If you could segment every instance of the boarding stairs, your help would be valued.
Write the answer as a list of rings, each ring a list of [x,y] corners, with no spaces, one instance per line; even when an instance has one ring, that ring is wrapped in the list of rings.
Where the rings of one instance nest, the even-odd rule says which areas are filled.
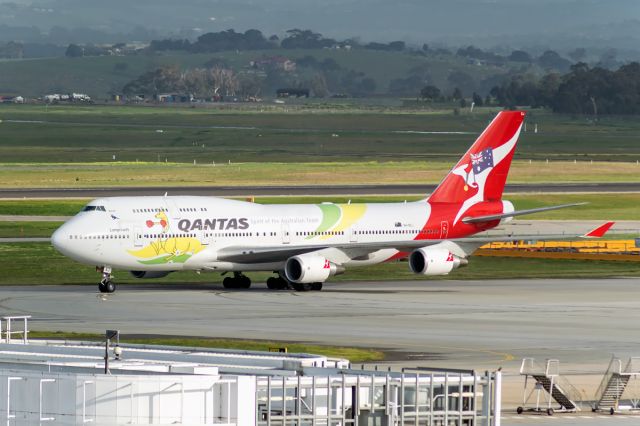
[[[525,381],[523,395],[523,405],[517,409],[518,414],[522,414],[525,411],[540,412],[545,411],[549,415],[553,415],[555,411],[564,412],[575,412],[580,410],[579,405],[583,398],[580,392],[565,379],[560,376],[559,371],[559,361],[554,359],[547,360],[545,365],[537,364],[533,358],[523,358],[519,374],[525,376]],[[527,404],[535,393],[536,401],[535,407],[527,407]],[[535,381],[533,389],[528,393],[529,377]],[[546,398],[546,404],[541,404],[541,392],[545,390]],[[552,407],[552,400],[559,404],[559,408]]]
[[[595,404],[592,411],[608,411],[612,414],[619,410],[622,397],[626,390],[631,379],[640,376],[640,358],[630,358],[623,370],[622,366],[622,362],[619,358],[613,357],[596,392]],[[640,401],[637,399],[630,399],[629,410],[637,410]]]

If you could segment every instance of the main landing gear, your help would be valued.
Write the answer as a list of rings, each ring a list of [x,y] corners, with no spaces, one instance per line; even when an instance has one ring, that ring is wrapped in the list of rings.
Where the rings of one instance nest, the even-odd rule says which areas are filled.
[[[97,271],[102,273],[102,278],[98,286],[99,291],[102,293],[112,293],[116,291],[116,286],[113,281],[113,277],[111,274],[111,267],[103,267],[101,268],[97,268]]]
[[[266,283],[268,289],[273,290],[281,290],[292,289],[296,291],[321,291],[324,284],[320,282],[316,283],[291,283],[287,280],[281,276],[277,277],[272,277],[268,278]]]
[[[223,284],[224,288],[229,289],[246,289],[250,288],[251,284],[250,278],[244,275],[240,272],[234,272],[234,277],[224,277]]]
[[[277,277],[269,277],[266,282],[267,286],[268,289],[273,290],[285,290],[289,288],[289,284],[287,280],[279,276]]]

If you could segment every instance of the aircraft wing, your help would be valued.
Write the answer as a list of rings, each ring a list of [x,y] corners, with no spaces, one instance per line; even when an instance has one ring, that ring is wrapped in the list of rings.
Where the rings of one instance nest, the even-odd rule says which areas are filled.
[[[554,206],[537,208],[510,212],[499,214],[480,216],[476,216],[464,217],[462,220],[463,223],[477,223],[493,221],[513,217],[549,211],[570,207],[579,206],[584,205],[589,203],[581,202],[583,203],[577,203],[558,205]]]
[[[330,243],[319,245],[257,246],[231,246],[220,249],[217,253],[217,260],[244,263],[267,263],[284,261],[293,256],[309,253],[331,248],[338,249],[350,254],[352,258],[365,255],[384,249],[394,249],[401,252],[409,252],[416,249],[447,242],[452,242],[464,248],[466,253],[470,253],[477,248],[485,244],[493,242],[504,242],[528,240],[543,241],[568,240],[579,238],[601,238],[613,226],[614,222],[608,222],[584,234],[514,235],[502,236],[470,237],[464,238],[374,242],[354,243]]]

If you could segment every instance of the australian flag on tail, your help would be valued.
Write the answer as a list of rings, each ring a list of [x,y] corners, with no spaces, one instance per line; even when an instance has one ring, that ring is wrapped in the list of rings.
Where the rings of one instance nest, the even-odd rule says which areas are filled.
[[[476,154],[470,154],[474,174],[478,175],[483,171],[494,166],[492,148],[488,148]]]

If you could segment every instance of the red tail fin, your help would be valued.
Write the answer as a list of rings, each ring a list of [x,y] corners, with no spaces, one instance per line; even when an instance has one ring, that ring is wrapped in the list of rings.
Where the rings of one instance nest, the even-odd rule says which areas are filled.
[[[428,200],[432,202],[439,202],[456,203],[463,202],[475,196],[478,201],[497,201],[501,199],[503,191],[520,131],[525,115],[525,111],[501,111],[483,132],[431,195]]]

